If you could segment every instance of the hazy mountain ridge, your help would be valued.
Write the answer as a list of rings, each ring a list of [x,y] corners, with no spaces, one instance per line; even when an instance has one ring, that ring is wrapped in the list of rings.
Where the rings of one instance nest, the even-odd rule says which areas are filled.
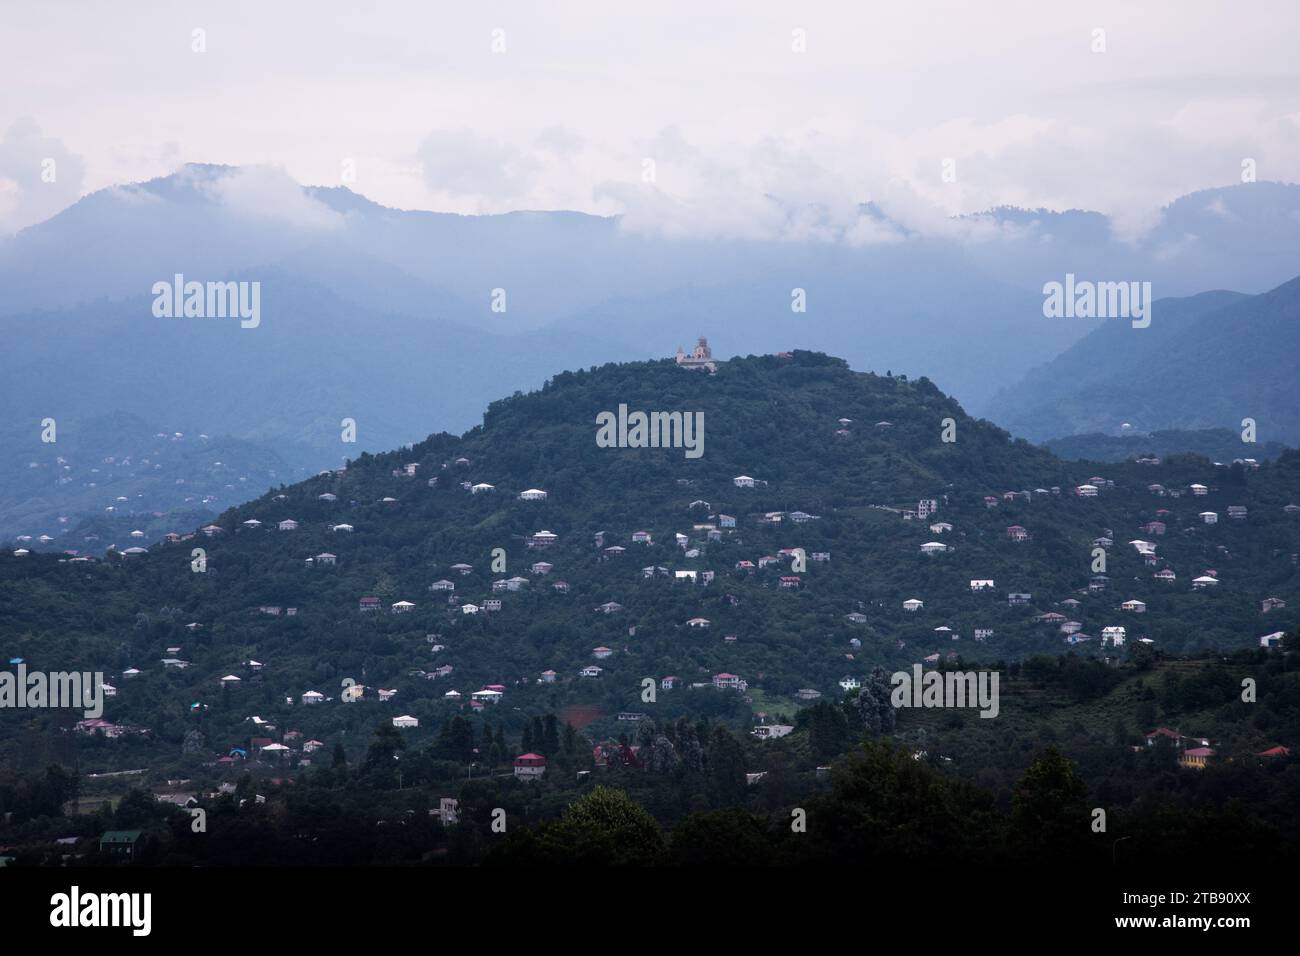
[[[1230,427],[1241,434],[1243,418],[1255,419],[1258,441],[1300,442],[1300,388],[1295,377],[1295,356],[1300,353],[1300,281],[1297,277],[1258,297],[1217,291],[1183,299],[1157,301],[1150,328],[1135,329],[1125,321],[1109,321],[1050,362],[1029,372],[1021,381],[1002,390],[990,404],[988,413],[1016,433],[1038,440],[1091,432],[1115,433],[1126,423],[1141,431]],[[1243,442],[1240,457],[1252,457],[1249,443]]]

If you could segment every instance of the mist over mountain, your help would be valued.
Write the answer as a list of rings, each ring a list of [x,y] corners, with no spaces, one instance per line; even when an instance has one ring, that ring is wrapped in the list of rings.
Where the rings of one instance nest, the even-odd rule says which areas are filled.
[[[722,354],[791,347],[829,347],[859,368],[929,374],[975,411],[1027,362],[1045,361],[1089,331],[1094,322],[1052,323],[1041,315],[1042,284],[1070,272],[1099,279],[1152,281],[1156,297],[1182,296],[1217,287],[1260,293],[1293,276],[1294,249],[1300,248],[1300,187],[1262,182],[1195,193],[1169,205],[1149,232],[1135,241],[1114,234],[1109,220],[1098,213],[1008,209],[935,223],[928,233],[905,227],[874,203],[864,203],[854,226],[833,223],[817,208],[775,206],[803,241],[696,240],[634,233],[616,219],[566,212],[468,216],[387,209],[344,187],[302,187],[272,169],[189,165],[169,177],[97,191],[50,219],[0,244],[0,281],[7,292],[0,311],[22,322],[38,321],[32,313],[145,295],[153,283],[179,273],[203,281],[268,273],[318,286],[367,313],[394,313],[514,336],[528,330],[569,328],[604,337],[602,360],[653,357],[704,331]],[[531,343],[551,370],[572,366],[571,341],[562,338]],[[303,368],[321,357],[319,345],[305,340],[298,346]],[[791,312],[794,289],[806,290],[807,312]],[[507,293],[506,312],[491,311],[494,289]],[[74,373],[79,342],[63,343]],[[139,335],[156,333],[156,324],[141,321]],[[470,424],[449,414],[447,428]],[[509,387],[540,384],[503,379]]]
[[[262,444],[291,468],[317,470],[358,452],[401,446],[437,429],[460,431],[478,422],[481,408],[503,392],[537,387],[559,369],[660,357],[706,333],[719,357],[809,347],[843,355],[854,369],[927,375],[969,408],[1040,439],[1107,426],[1104,416],[1071,415],[1040,397],[991,400],[996,389],[1062,352],[1095,328],[1102,338],[1118,332],[1101,320],[1048,320],[1042,314],[1042,283],[1071,273],[1103,279],[1152,281],[1156,296],[1200,292],[1209,284],[1255,293],[1289,278],[1300,239],[1300,186],[1260,183],[1207,191],[1176,200],[1142,239],[1121,239],[1101,213],[1006,209],[938,223],[927,232],[903,225],[876,203],[863,203],[857,223],[846,229],[816,208],[772,204],[802,241],[701,240],[634,233],[619,220],[565,211],[468,216],[389,209],[345,187],[303,187],[273,169],[191,165],[168,177],[101,190],[0,244],[0,322],[13,345],[0,356],[0,400],[23,435],[34,436],[46,416],[74,428],[110,412],[195,423],[208,433]],[[199,282],[260,282],[262,318],[256,329],[228,320],[155,317],[150,289],[178,275]],[[1222,426],[1228,419],[1180,402],[1148,428]],[[1216,293],[1186,306],[1166,304],[1145,342],[1162,342],[1183,311],[1225,304],[1234,293]],[[1071,370],[1072,382],[1104,375],[1107,361]],[[64,511],[59,500],[43,511],[14,503],[6,516]],[[341,441],[343,419],[357,421],[356,444]],[[1194,396],[1196,368],[1185,365],[1180,373]]]
[[[1252,297],[1221,291],[1156,302],[1150,328],[1135,329],[1126,321],[1111,321],[999,393],[989,404],[986,413],[1016,434],[1035,440],[1095,432],[1117,435],[1126,424],[1139,432],[1179,429],[1225,428],[1235,430],[1240,448],[1234,457],[1253,457],[1250,444],[1240,441],[1244,418],[1256,421],[1256,440],[1300,444],[1300,387],[1296,375],[1296,356],[1300,354],[1300,279],[1293,279],[1266,293]]]

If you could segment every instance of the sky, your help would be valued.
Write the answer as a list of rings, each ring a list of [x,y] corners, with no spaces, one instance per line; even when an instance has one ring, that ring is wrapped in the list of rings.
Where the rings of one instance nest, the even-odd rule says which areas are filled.
[[[1190,191],[1240,182],[1247,159],[1259,180],[1300,181],[1300,3],[1286,2],[919,2],[511,2],[89,2],[8,0],[0,6],[0,235],[40,222],[93,190],[168,174],[187,162],[271,168],[286,182],[347,186],[387,206],[474,214],[526,209],[567,209],[623,216],[626,228],[662,235],[803,240],[838,222],[851,241],[888,241],[888,236],[861,235],[857,205],[871,200],[908,228],[940,232],[953,215],[1003,206],[1094,209],[1112,216],[1116,230],[1138,234],[1158,220],[1160,206]],[[816,216],[789,216],[789,208],[817,209]]]

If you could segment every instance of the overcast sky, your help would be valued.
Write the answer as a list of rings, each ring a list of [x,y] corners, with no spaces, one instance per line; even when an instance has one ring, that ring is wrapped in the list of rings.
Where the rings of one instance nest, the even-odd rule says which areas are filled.
[[[1255,159],[1260,180],[1300,181],[1300,2],[987,3],[765,2],[436,2],[32,2],[8,0],[0,8],[0,233],[40,221],[91,190],[166,174],[185,162],[272,166],[305,183],[349,186],[380,202],[397,207],[474,213],[529,208],[625,214],[629,228],[689,235],[762,235],[792,227],[770,217],[771,200],[821,204],[834,219],[868,199],[919,228],[1000,204],[1095,209],[1114,215],[1124,229],[1141,229],[1163,203],[1194,189],[1240,182],[1242,159]],[[55,182],[40,178],[44,159],[55,159]],[[956,182],[944,182],[943,161],[951,158]],[[205,52],[194,52],[196,29],[204,31]],[[356,181],[343,180],[350,159]]]

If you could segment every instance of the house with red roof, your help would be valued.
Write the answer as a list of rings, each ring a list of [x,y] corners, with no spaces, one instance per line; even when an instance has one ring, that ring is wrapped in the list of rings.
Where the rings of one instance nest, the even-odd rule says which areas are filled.
[[[515,779],[529,781],[539,779],[544,775],[547,761],[546,757],[533,753],[526,753],[515,758],[513,763]]]

